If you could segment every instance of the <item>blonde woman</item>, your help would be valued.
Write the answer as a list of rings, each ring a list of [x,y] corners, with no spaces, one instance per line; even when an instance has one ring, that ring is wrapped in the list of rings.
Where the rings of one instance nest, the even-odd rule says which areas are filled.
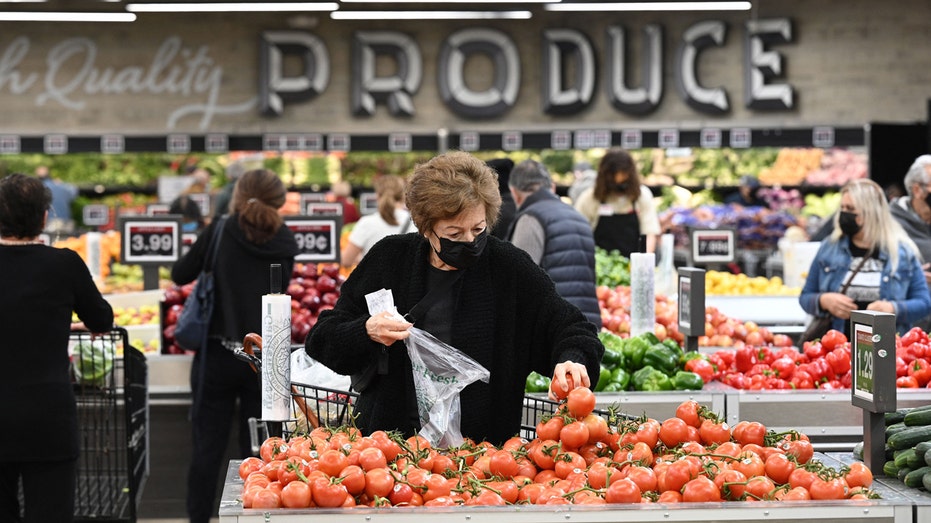
[[[350,233],[347,244],[341,251],[341,264],[345,267],[354,267],[376,242],[389,235],[410,232],[415,230],[405,205],[404,197],[405,187],[405,180],[401,177],[393,175],[382,175],[374,180],[378,212],[364,216],[358,220]]]
[[[931,313],[931,299],[921,266],[922,261],[916,246],[892,216],[884,192],[874,181],[866,179],[860,179],[848,183],[841,190],[840,212],[835,214],[833,234],[823,242],[811,266],[799,299],[800,304],[807,313],[817,316],[827,314],[833,317],[832,328],[849,334],[849,318],[852,310],[871,310],[895,314],[897,331],[904,334],[914,322]],[[844,293],[839,291],[849,279],[849,285]]]

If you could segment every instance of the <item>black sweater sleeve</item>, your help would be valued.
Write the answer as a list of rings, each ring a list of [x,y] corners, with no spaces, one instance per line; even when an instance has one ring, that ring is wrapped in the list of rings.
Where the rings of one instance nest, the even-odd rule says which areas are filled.
[[[74,307],[77,316],[91,332],[107,332],[113,327],[113,313],[111,305],[104,299],[90,275],[82,259],[75,253],[71,251],[64,251],[70,254],[70,268],[73,273],[73,278],[75,302]]]

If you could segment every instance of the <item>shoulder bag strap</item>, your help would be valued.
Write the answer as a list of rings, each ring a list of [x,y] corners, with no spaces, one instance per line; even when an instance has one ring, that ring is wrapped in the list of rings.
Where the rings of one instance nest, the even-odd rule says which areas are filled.
[[[204,270],[210,272],[215,268],[216,258],[225,222],[227,217],[223,215],[220,219],[214,231],[211,243],[208,247],[208,250],[205,259]]]
[[[463,270],[457,270],[455,277],[447,279],[439,285],[432,288],[429,291],[418,303],[414,305],[408,313],[403,316],[412,323],[415,323],[422,318],[427,309],[435,303],[443,295],[449,292],[462,275]]]
[[[872,256],[872,250],[863,256],[861,260],[858,264],[854,269],[846,281],[841,288],[839,292],[843,294],[847,291],[854,277],[860,270],[868,259]]]

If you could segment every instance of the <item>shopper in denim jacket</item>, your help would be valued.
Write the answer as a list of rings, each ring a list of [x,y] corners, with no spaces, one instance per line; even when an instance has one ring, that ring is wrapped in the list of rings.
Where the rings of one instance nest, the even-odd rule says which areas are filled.
[[[814,315],[830,314],[834,317],[832,328],[848,333],[850,311],[864,309],[896,314],[897,332],[904,333],[916,321],[931,313],[931,299],[921,266],[922,262],[917,247],[891,215],[887,201],[880,187],[870,179],[854,180],[843,187],[840,212],[835,215],[834,231],[822,244],[813,261],[799,299],[800,306],[808,313]],[[840,289],[864,256],[870,257],[855,276],[845,294],[840,294]]]

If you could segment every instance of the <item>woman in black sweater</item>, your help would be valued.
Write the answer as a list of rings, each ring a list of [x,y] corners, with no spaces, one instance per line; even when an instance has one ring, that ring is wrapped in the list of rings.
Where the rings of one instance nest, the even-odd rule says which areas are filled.
[[[307,353],[340,374],[354,375],[373,365],[381,367],[361,393],[356,408],[356,424],[364,435],[376,430],[398,430],[410,437],[421,429],[410,362],[404,343],[412,324],[393,319],[386,313],[369,315],[365,295],[383,288],[391,291],[399,313],[405,314],[431,290],[452,277],[452,287],[419,318],[415,325],[463,352],[490,371],[490,382],[475,382],[461,391],[461,435],[498,444],[519,433],[526,376],[532,370],[552,376],[557,385],[567,389],[569,376],[575,385],[594,386],[603,350],[594,327],[577,308],[560,297],[549,277],[525,252],[488,234],[497,218],[501,201],[496,176],[483,162],[466,153],[455,152],[438,156],[417,168],[408,180],[407,204],[419,232],[387,237],[375,245],[343,284],[335,309],[321,313],[306,342]]]
[[[261,417],[261,399],[257,376],[250,366],[234,356],[231,350],[241,346],[244,336],[251,332],[261,332],[261,297],[269,292],[269,266],[281,263],[283,276],[290,277],[298,248],[293,235],[277,212],[285,202],[286,189],[276,174],[266,170],[255,170],[243,174],[236,184],[231,204],[232,213],[226,220],[216,218],[199,237],[190,251],[172,267],[172,280],[180,285],[193,281],[203,268],[207,250],[216,228],[222,224],[214,272],[215,284],[215,306],[211,320],[207,348],[195,354],[191,375],[193,452],[188,477],[187,509],[191,522],[207,522],[217,511],[215,496],[237,401],[239,405],[239,458],[251,455],[247,419]]]
[[[17,485],[22,477],[26,522],[71,521],[73,517],[76,467],[79,448],[76,403],[71,379],[68,349],[73,310],[88,329],[98,333],[110,330],[113,323],[112,307],[101,296],[83,260],[74,251],[44,246],[37,238],[43,229],[51,200],[50,192],[38,179],[14,173],[0,181],[0,287],[4,290],[0,304],[0,322],[5,338],[1,350],[5,373],[0,385],[0,416],[6,430],[0,430],[0,521],[20,521]],[[23,431],[42,434],[35,444],[24,444]]]

